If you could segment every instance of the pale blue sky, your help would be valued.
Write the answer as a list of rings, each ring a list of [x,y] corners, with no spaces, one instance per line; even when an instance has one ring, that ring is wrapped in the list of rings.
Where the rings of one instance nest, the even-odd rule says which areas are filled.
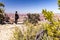
[[[58,9],[57,0],[0,0],[1,3],[2,1],[5,5],[5,12],[12,13],[14,13],[16,10],[20,13],[41,13],[42,9],[45,9],[50,10],[56,13],[59,13],[60,11]]]

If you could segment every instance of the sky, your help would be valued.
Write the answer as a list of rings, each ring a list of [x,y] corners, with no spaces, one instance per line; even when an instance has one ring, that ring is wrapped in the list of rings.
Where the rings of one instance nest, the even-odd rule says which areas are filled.
[[[50,11],[53,11],[55,13],[59,13],[60,11],[60,10],[58,10],[57,0],[0,0],[1,3],[2,1],[5,5],[5,9],[4,7],[5,11],[6,12],[11,13],[15,13],[13,12],[18,11],[18,13],[41,13],[42,9],[46,9]]]

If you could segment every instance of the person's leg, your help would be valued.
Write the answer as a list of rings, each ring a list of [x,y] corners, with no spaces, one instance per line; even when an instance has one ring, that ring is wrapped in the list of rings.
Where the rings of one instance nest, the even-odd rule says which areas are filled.
[[[15,24],[17,24],[17,19],[15,19]]]

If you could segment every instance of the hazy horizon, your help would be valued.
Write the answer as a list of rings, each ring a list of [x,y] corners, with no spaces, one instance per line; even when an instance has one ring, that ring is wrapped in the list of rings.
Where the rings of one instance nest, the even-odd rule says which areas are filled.
[[[5,12],[10,13],[15,13],[15,11],[18,11],[18,13],[41,13],[42,9],[46,9],[50,11],[53,11],[55,13],[60,13],[60,11],[58,9],[57,0],[0,0],[1,3],[2,1],[5,5]]]

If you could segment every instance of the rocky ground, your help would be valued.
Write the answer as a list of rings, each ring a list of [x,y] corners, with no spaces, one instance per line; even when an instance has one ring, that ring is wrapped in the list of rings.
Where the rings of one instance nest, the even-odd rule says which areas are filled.
[[[6,24],[4,25],[0,25],[0,40],[10,40],[10,37],[12,37],[14,28],[15,27],[21,28],[20,29],[23,35],[24,31],[26,31],[26,29],[25,25],[21,24]]]

